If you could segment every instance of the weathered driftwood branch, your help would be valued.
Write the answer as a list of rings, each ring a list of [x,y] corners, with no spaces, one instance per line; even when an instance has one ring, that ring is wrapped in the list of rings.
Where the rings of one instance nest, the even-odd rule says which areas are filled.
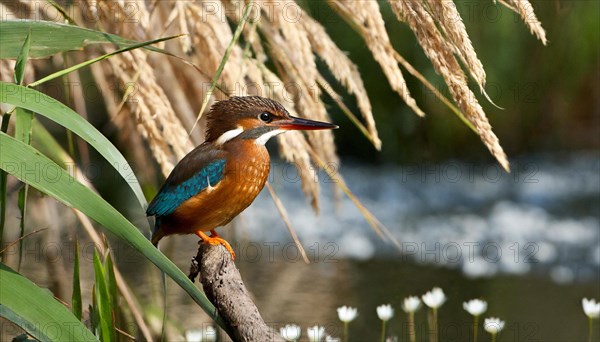
[[[235,341],[256,341],[260,342],[271,341],[284,341],[279,334],[265,323],[245,286],[229,252],[221,245],[200,244],[197,254],[193,259],[189,276],[192,281],[199,275],[202,286],[207,297],[217,309],[233,336],[229,336]]]

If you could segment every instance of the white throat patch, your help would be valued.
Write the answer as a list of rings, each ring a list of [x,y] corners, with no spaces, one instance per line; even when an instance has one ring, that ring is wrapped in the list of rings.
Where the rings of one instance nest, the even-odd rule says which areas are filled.
[[[230,130],[223,133],[216,141],[216,145],[222,145],[228,141],[236,137],[242,133],[244,131],[242,127],[238,126],[236,129]]]
[[[284,130],[280,130],[278,129],[276,130],[270,131],[262,135],[255,140],[255,144],[260,145],[265,145],[266,143],[270,138],[275,136],[284,132]]]

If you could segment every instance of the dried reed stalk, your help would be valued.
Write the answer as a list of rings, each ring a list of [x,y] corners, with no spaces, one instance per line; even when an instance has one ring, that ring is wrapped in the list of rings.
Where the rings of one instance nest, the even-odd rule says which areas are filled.
[[[357,67],[347,56],[343,51],[339,49],[320,24],[316,21],[306,15],[306,19],[302,21],[303,26],[306,31],[313,50],[327,65],[335,78],[352,94],[356,97],[358,107],[362,115],[365,120],[368,133],[374,145],[377,149],[381,149],[381,141],[378,134],[373,116],[371,103]]]
[[[428,5],[433,18],[443,34],[445,39],[452,47],[455,54],[463,61],[470,73],[477,83],[483,92],[486,80],[486,74],[482,64],[475,51],[467,32],[461,16],[456,7],[456,4],[451,0],[427,0],[426,3]]]
[[[426,55],[431,61],[437,73],[443,77],[454,100],[465,116],[475,127],[481,139],[501,165],[508,171],[510,169],[508,160],[479,103],[467,84],[467,78],[455,57],[451,46],[443,37],[439,31],[434,20],[421,2],[409,0],[390,1],[392,8],[398,19],[407,23],[415,34]]]
[[[531,33],[537,37],[543,44],[543,45],[547,45],[546,33],[536,15],[535,14],[532,4],[527,0],[499,0],[499,2],[520,15],[523,20],[528,27]]]
[[[266,13],[265,19],[259,23],[259,28],[269,44],[268,52],[275,63],[279,76],[284,83],[282,97],[286,99],[285,104],[292,104],[300,116],[314,118],[318,120],[330,120],[326,109],[319,96],[317,79],[320,74],[317,69],[308,35],[302,26],[285,19],[283,11],[294,6],[297,13],[302,11],[294,2],[268,2],[263,5],[273,9]],[[321,157],[331,162],[338,162],[333,139],[333,133],[329,131],[314,131],[306,133],[312,146],[319,146],[319,153]],[[302,48],[298,49],[296,44],[301,44]]]
[[[187,5],[184,14],[188,25],[188,29],[191,35],[193,48],[190,57],[191,61],[198,66],[208,75],[214,75],[219,65],[225,51],[233,36],[233,32],[225,19],[225,8],[223,4],[219,2],[210,2],[211,6],[211,10],[208,15],[205,8],[198,4],[191,3]],[[223,85],[228,89],[235,89],[237,83],[242,75],[242,50],[240,46],[234,46],[227,62],[227,66],[222,72],[220,80]],[[202,91],[206,92],[207,88]]]
[[[302,245],[289,219],[287,212],[280,199],[271,185],[267,181],[266,187],[271,196],[273,201],[289,232],[305,263],[309,264],[310,262],[307,255],[305,250]]]
[[[108,60],[111,66],[107,71],[120,88],[134,87],[135,94],[125,102],[126,111],[120,114],[127,114],[135,120],[138,133],[147,140],[154,157],[159,164],[164,175],[168,175],[172,169],[175,161],[180,159],[193,148],[187,137],[186,132],[181,122],[175,113],[163,89],[159,84],[153,68],[149,63],[147,54],[143,51],[135,50],[128,53],[118,55]],[[128,12],[124,4],[100,1],[97,7],[99,17],[126,16]],[[143,2],[138,1],[139,19],[138,25],[142,28],[148,28],[150,20],[150,16]],[[122,25],[117,27],[106,27],[107,31],[124,31],[124,22],[116,22]],[[106,96],[104,101],[110,101],[115,99]],[[109,113],[114,117],[121,113],[115,112]],[[139,39],[141,37],[131,37]]]
[[[271,95],[301,116],[324,120],[328,119],[321,93],[323,76],[316,67],[315,56],[319,57],[344,88],[355,97],[371,141],[379,148],[380,144],[369,98],[357,68],[336,45],[322,26],[294,2],[262,0],[257,2],[251,17],[257,19],[244,29],[244,41],[236,45],[220,80],[232,94],[241,95],[252,94]],[[178,62],[165,56],[138,51],[109,59],[107,84],[116,83],[123,87],[130,82],[135,83],[136,91],[122,106],[112,106],[119,112],[111,111],[111,116],[124,118],[114,121],[118,128],[135,127],[165,174],[173,167],[173,163],[191,149],[192,145],[181,133],[189,128],[209,80]],[[173,53],[185,55],[207,75],[213,74],[232,35],[231,28],[240,18],[245,1],[227,0],[212,2],[177,1],[169,2],[136,0],[132,2],[97,0],[86,0],[87,18],[98,18],[98,21],[78,22],[136,39],[154,38],[169,33],[189,33],[177,43],[167,43],[166,48]],[[482,91],[485,84],[485,72],[466,31],[464,24],[454,2],[449,0],[405,1],[406,6],[418,8],[405,13],[403,19],[417,35],[419,41],[450,88],[452,96],[460,109],[477,130],[492,153],[504,167],[508,167],[505,156],[480,106],[466,85],[466,80],[456,59],[460,60]],[[374,1],[329,0],[331,7],[358,32],[383,70],[391,86],[417,114],[424,115],[408,90],[385,26],[378,3]],[[531,31],[546,45],[546,35],[528,0],[499,0],[522,17]],[[308,141],[326,161],[337,162],[332,133],[328,132],[311,132]],[[0,2],[4,16],[50,16],[45,7],[32,8],[30,1]],[[284,156],[307,170],[315,160],[296,150]],[[280,139],[280,146],[287,151],[291,145],[301,149],[300,136]],[[264,64],[269,58],[276,67],[275,73],[266,77]],[[305,191],[313,197],[317,192],[315,184],[303,184]],[[192,138],[195,145],[202,141],[202,134],[200,129]],[[269,86],[265,83],[275,78],[281,85]],[[278,88],[279,94],[267,94],[269,88]],[[135,8],[134,21],[130,20],[131,8]],[[285,14],[298,13],[295,21]],[[303,183],[312,182],[312,177],[303,177]],[[282,87],[293,83],[292,89]],[[124,119],[135,123],[125,125]],[[111,95],[104,99],[110,103]],[[216,99],[225,98],[221,93]],[[328,94],[336,93],[327,89]]]
[[[0,1],[0,13],[2,16],[2,20],[12,20],[23,19],[21,15],[25,13],[29,15],[30,18],[39,17],[40,13],[40,6],[36,6],[36,3],[31,1]]]
[[[374,1],[332,0],[328,2],[334,10],[338,12],[340,16],[358,31],[372,53],[375,60],[379,63],[391,86],[401,97],[408,106],[419,116],[425,116],[424,112],[419,108],[416,102],[410,93],[401,71],[389,49],[393,49],[388,35],[385,29],[385,24],[378,3]]]

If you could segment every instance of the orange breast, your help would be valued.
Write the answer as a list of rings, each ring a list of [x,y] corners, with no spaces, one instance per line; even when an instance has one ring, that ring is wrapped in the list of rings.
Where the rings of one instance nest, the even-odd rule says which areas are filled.
[[[223,148],[228,152],[227,161],[223,178],[220,182],[205,190],[181,204],[170,216],[164,218],[161,227],[165,235],[176,234],[191,234],[198,230],[208,231],[228,223],[251,204],[264,186],[270,170],[270,160],[266,147],[257,145],[251,140],[243,140],[227,143]]]

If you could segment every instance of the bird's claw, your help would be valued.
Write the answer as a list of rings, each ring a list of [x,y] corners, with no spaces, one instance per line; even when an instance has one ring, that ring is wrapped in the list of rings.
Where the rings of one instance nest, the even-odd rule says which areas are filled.
[[[204,243],[207,243],[211,245],[223,245],[231,255],[232,256],[232,260],[235,260],[235,253],[231,246],[225,239],[218,237],[210,237],[209,241],[204,241]]]
[[[218,236],[209,236],[205,234],[199,235],[201,234],[197,234],[202,240],[197,243],[206,243],[212,245],[223,245],[226,249],[231,255],[232,256],[232,260],[235,260],[235,253],[233,249],[229,243],[224,239]]]

